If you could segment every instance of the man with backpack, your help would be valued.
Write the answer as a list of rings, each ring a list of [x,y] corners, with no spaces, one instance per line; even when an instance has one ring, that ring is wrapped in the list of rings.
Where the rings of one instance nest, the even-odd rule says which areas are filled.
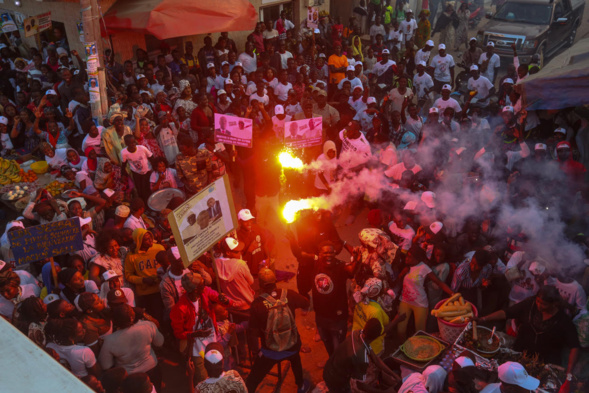
[[[290,361],[295,380],[298,387],[297,393],[306,393],[310,387],[310,382],[303,379],[303,372],[300,354],[301,342],[295,321],[295,312],[297,308],[306,309],[310,306],[308,299],[292,290],[276,288],[276,275],[269,269],[265,268],[260,271],[258,276],[261,293],[251,304],[249,326],[252,336],[261,338],[261,349],[254,361],[251,372],[247,379],[246,384],[249,393],[254,393],[264,378],[276,363],[285,360]]]

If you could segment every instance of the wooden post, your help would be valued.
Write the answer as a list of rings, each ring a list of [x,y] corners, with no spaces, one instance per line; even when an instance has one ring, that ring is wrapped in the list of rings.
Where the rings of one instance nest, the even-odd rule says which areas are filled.
[[[80,0],[84,30],[84,36],[85,42],[94,42],[96,46],[98,62],[98,80],[100,92],[100,100],[96,102],[91,102],[92,117],[97,119],[100,125],[102,124],[103,118],[108,111],[108,100],[106,90],[106,79],[103,61],[103,48],[100,27],[100,13],[99,15],[97,0]]]
[[[52,276],[54,281],[54,288],[58,289],[58,281],[57,272],[55,266],[54,258],[52,257],[51,256],[50,260]]]

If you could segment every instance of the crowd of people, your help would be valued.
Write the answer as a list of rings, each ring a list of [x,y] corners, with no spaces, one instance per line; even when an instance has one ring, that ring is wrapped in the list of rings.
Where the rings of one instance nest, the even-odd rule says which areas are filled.
[[[165,392],[161,358],[182,359],[177,367],[186,368],[191,392],[255,392],[275,364],[289,360],[299,393],[310,391],[311,381],[304,378],[304,368],[322,367],[325,387],[331,392],[521,392],[535,390],[540,383],[517,362],[504,362],[495,373],[477,368],[472,353],[457,358],[449,369],[433,365],[421,373],[402,373],[385,357],[415,331],[437,332],[438,326],[430,312],[440,301],[458,292],[478,309],[478,324],[496,327],[511,339],[515,351],[537,354],[539,361],[565,367],[562,392],[588,389],[589,318],[586,292],[589,288],[587,199],[588,121],[579,110],[527,111],[517,84],[539,69],[535,64],[520,64],[516,50],[507,65],[494,51],[494,43],[468,39],[464,6],[442,12],[432,33],[429,10],[415,14],[401,2],[369,0],[365,20],[352,18],[346,26],[322,13],[318,28],[297,27],[283,11],[277,20],[258,23],[241,48],[225,31],[215,42],[207,35],[202,44],[191,41],[151,58],[142,48],[121,63],[111,48],[102,53],[107,76],[108,115],[98,123],[90,111],[86,63],[55,28],[56,41],[25,50],[17,34],[0,38],[0,88],[2,157],[11,158],[34,157],[47,162],[54,178],[68,184],[70,198],[63,201],[41,188],[33,192],[21,216],[7,223],[1,241],[0,282],[0,314],[97,392]],[[239,228],[194,262],[185,267],[168,221],[168,214],[225,174],[236,196]],[[9,238],[9,232],[79,216],[85,247],[76,253],[17,267]],[[286,121],[322,117],[322,145],[290,151],[304,162],[303,168],[282,169],[277,156],[284,148]],[[253,120],[253,148],[236,147],[214,141],[215,113]],[[316,341],[322,341],[328,356],[319,365],[302,363],[300,354],[310,350],[297,330],[297,315],[315,311]],[[295,290],[282,288],[277,249],[286,240],[298,264]],[[182,189],[187,198],[174,197],[162,211],[153,211],[147,201],[154,192],[167,188]],[[288,227],[281,219],[281,206],[288,200],[308,201],[309,209],[300,211]],[[342,239],[334,223],[362,220],[368,218],[357,239]],[[460,60],[452,58],[445,46],[467,47]],[[454,68],[461,63],[466,67],[461,79]],[[249,358],[251,371],[241,367]]]

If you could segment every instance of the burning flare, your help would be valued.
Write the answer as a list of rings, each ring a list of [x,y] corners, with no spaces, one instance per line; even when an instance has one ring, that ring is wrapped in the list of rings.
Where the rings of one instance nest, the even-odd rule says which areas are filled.
[[[302,170],[304,166],[304,165],[301,159],[297,157],[292,155],[289,151],[284,151],[279,154],[278,159],[281,164],[283,168],[289,168],[293,169]]]
[[[296,215],[299,211],[307,209],[312,209],[317,210],[317,206],[310,201],[312,200],[305,199],[300,200],[292,200],[286,203],[283,209],[282,214],[287,223],[291,223],[295,221]]]

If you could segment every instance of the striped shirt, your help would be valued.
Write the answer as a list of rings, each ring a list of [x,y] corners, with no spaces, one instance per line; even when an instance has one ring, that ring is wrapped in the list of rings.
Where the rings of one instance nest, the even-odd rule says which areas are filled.
[[[470,261],[467,260],[457,267],[454,273],[453,280],[452,278],[451,288],[453,292],[457,292],[461,288],[469,289],[482,286],[482,280],[488,279],[491,275],[493,268],[490,264],[487,264],[482,270],[476,280],[472,279],[470,271]]]

